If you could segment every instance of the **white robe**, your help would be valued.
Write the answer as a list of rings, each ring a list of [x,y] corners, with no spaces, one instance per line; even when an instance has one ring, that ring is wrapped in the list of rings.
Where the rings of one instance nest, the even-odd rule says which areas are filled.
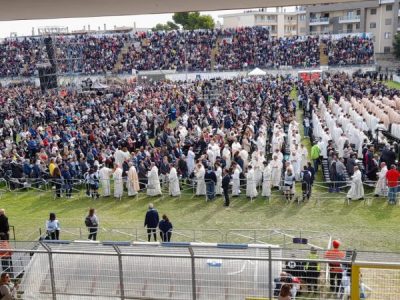
[[[382,168],[380,172],[377,173],[378,177],[378,180],[376,185],[374,194],[376,195],[383,196],[387,196],[388,192],[387,182],[386,178],[386,174],[388,170],[386,166]]]
[[[360,170],[357,170],[353,175],[351,181],[351,187],[347,194],[347,198],[349,198],[353,200],[358,200],[364,197],[364,190],[362,180],[362,175]]]
[[[160,195],[162,194],[161,189],[161,187],[158,172],[158,168],[155,166],[153,166],[151,170],[150,170],[148,174],[148,178],[147,195],[150,196],[155,196]]]
[[[222,168],[220,167],[218,167],[215,173],[217,178],[217,181],[215,191],[216,195],[222,195]]]
[[[175,167],[172,167],[170,171],[168,176],[169,184],[169,195],[174,196],[172,197],[180,196],[181,192],[180,191],[179,180],[176,169]]]
[[[226,168],[228,168],[229,169],[231,165],[231,153],[229,149],[229,147],[228,149],[227,147],[223,149],[222,153],[222,157],[225,159],[226,163]]]
[[[114,172],[113,174],[114,186],[114,197],[119,198],[123,196],[123,184],[122,173],[123,173],[122,169],[118,167]]]
[[[269,165],[264,168],[263,173],[262,192],[262,196],[265,197],[270,197],[271,195],[271,169],[270,165]]]
[[[240,173],[241,173],[239,168],[236,168],[234,171],[232,178],[232,195],[234,196],[238,196],[240,193]]]
[[[258,195],[257,188],[255,174],[253,169],[250,169],[247,174],[246,177],[246,196],[252,198],[258,197],[256,196]]]
[[[275,187],[279,187],[281,182],[282,173],[282,169],[283,165],[281,161],[276,160],[272,160],[271,163],[271,168],[272,186]]]
[[[188,153],[186,161],[188,168],[189,175],[193,172],[195,165],[195,153],[193,151],[189,150]]]
[[[196,188],[196,194],[197,196],[202,195],[206,195],[206,186],[204,177],[205,175],[205,171],[204,166],[201,166],[200,168],[195,171],[195,176],[197,185]]]
[[[137,172],[135,167],[133,166],[131,166],[128,172],[127,177],[128,175],[127,186],[128,192],[128,196],[133,196],[137,195],[139,189],[138,178]]]
[[[101,186],[102,192],[102,196],[105,197],[110,196],[111,194],[111,186],[110,182],[112,171],[112,169],[105,167],[104,167],[99,170],[99,178]]]

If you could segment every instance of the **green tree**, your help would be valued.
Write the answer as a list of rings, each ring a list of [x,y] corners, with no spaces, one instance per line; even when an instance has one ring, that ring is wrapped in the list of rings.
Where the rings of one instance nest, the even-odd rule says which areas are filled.
[[[209,15],[202,15],[201,16],[199,12],[181,12],[177,13],[174,13],[173,18],[174,22],[177,24],[181,25],[183,29],[187,30],[202,29],[210,29],[214,28],[215,24],[213,18]]]
[[[394,54],[397,59],[400,59],[400,33],[397,33],[394,37],[393,42],[393,46]]]
[[[162,24],[160,23],[156,24],[156,26],[152,28],[152,31],[165,31],[178,30],[179,28],[179,26],[173,22],[172,21],[168,21],[166,24]]]

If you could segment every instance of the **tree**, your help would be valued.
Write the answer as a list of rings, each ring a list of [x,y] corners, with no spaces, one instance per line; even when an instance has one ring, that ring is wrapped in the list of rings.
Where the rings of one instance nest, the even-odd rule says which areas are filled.
[[[394,36],[393,43],[393,48],[394,54],[397,59],[400,59],[400,33],[398,33]]]
[[[181,25],[183,29],[187,30],[202,29],[210,29],[214,28],[215,24],[213,18],[209,15],[202,15],[201,16],[199,12],[181,12],[177,13],[174,13],[173,18],[174,22],[177,24]]]
[[[161,23],[156,24],[156,26],[152,28],[152,31],[165,31],[178,30],[179,28],[179,26],[174,23],[175,22],[169,21],[165,24],[161,24]]]

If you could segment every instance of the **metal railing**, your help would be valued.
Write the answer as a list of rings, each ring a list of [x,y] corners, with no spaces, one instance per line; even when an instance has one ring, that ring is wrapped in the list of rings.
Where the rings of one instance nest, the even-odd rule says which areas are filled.
[[[268,201],[272,198],[286,200],[287,203],[295,203],[299,204],[309,200],[315,200],[318,204],[325,200],[342,200],[350,205],[350,199],[346,196],[348,191],[351,187],[351,181],[337,181],[321,182],[315,181],[311,187],[308,187],[310,194],[308,198],[305,189],[301,181],[296,181],[291,189],[287,190],[282,180],[279,183],[279,189],[273,187],[275,180],[260,180],[253,182],[256,186],[256,194],[252,193],[247,197],[250,201],[254,201],[258,199],[263,199]],[[66,186],[64,182],[51,179],[46,180],[42,179],[11,179],[7,181],[3,181],[3,189],[0,188],[0,197],[12,193],[31,191],[42,195],[47,193],[53,195],[54,198],[72,195],[79,198],[93,196],[90,187],[81,179],[73,180]],[[106,196],[113,196],[120,200],[123,197],[148,197],[147,190],[153,186],[144,179],[139,178],[139,182],[142,186],[140,190],[136,191],[130,196],[126,177],[121,180],[122,188],[122,194],[115,196],[115,189],[119,182],[114,180],[109,180],[107,184],[109,191]],[[186,178],[179,178],[180,193],[175,197],[180,197],[183,195],[191,195],[204,198],[206,202],[210,199],[207,190],[197,191],[197,186],[199,182],[206,184],[203,180],[190,179]],[[362,199],[366,205],[371,205],[374,200],[378,200],[383,198],[376,198],[373,189],[376,184],[376,181],[365,181],[363,184],[365,193]],[[169,183],[167,177],[160,177],[160,192],[152,197],[161,197],[163,198],[171,196],[169,189]],[[247,187],[250,182],[245,179],[240,179],[239,189],[240,193],[232,193],[233,181],[230,188],[230,196],[236,196],[240,197],[245,196]],[[215,194],[215,198],[222,197],[222,189],[214,184]],[[104,182],[100,181],[98,192],[100,197],[104,196]],[[266,182],[269,187],[266,196],[263,186]],[[396,194],[398,199],[400,191]],[[318,191],[313,191],[318,186]]]
[[[18,299],[93,299],[193,299],[273,299],[279,295],[283,285],[288,284],[293,299],[348,299],[349,294],[354,299],[363,299],[361,293],[367,286],[372,299],[398,299],[400,295],[399,285],[400,271],[400,255],[396,253],[384,253],[380,259],[375,259],[375,253],[360,253],[369,261],[358,259],[358,251],[339,252],[342,259],[326,259],[328,250],[308,249],[287,249],[269,245],[231,244],[163,243],[150,243],[80,242],[60,241],[56,242],[34,242],[1,244],[0,252],[8,254],[2,257],[3,272],[8,272],[18,286],[15,290]],[[385,256],[394,257],[390,262],[382,261]]]
[[[361,17],[362,16],[356,15],[350,15],[346,16],[343,16],[339,17],[339,22],[343,22],[350,21],[350,22],[355,21],[360,21]]]
[[[329,17],[325,17],[321,18],[313,18],[311,19],[310,17],[310,24],[321,23],[329,23]]]

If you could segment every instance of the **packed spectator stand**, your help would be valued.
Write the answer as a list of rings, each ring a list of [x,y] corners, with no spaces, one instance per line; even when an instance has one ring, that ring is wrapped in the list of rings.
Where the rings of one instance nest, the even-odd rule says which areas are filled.
[[[277,69],[282,68],[311,68],[318,67],[320,63],[320,46],[322,42],[327,46],[323,49],[329,57],[329,65],[353,65],[374,63],[374,52],[372,40],[366,36],[348,36],[337,38],[332,37],[304,36],[297,36],[281,38],[272,37],[268,29],[264,27],[244,27],[246,28],[184,31],[123,33],[119,34],[85,34],[53,35],[53,42],[58,74],[104,74],[108,72],[119,73],[130,73],[134,70],[175,70],[179,71],[246,70],[256,67]],[[35,37],[9,38],[0,42],[0,77],[32,76],[37,74],[37,64],[49,62],[42,36]]]

